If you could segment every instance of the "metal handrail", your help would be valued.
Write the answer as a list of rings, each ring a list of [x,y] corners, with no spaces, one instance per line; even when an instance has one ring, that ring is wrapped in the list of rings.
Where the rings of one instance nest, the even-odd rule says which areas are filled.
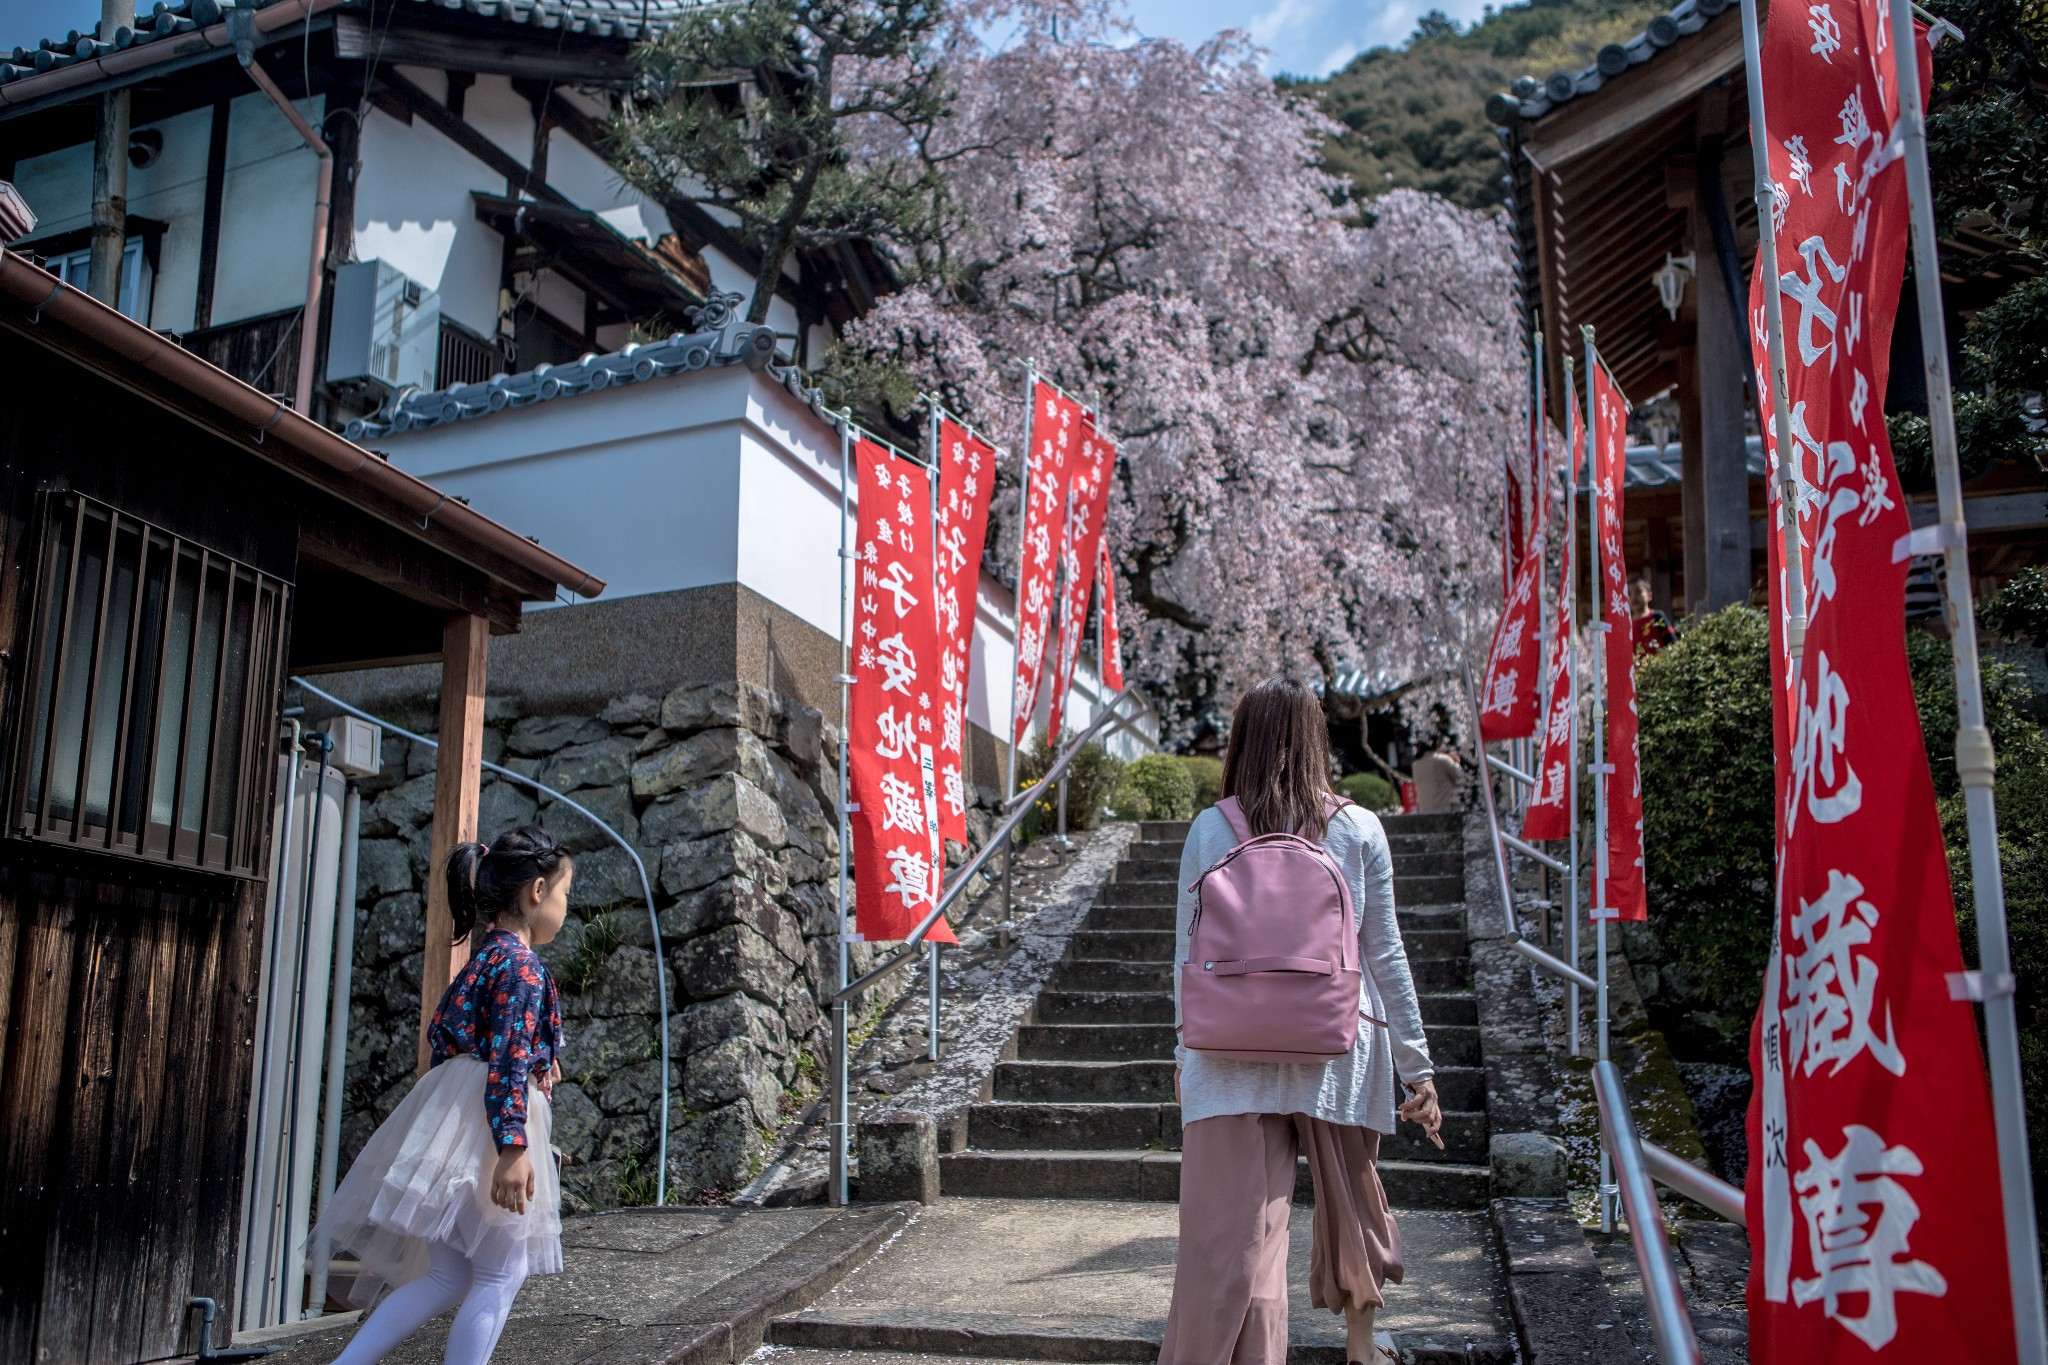
[[[1594,1067],[1593,1078],[1602,1124],[1604,1145],[1615,1164],[1622,1202],[1630,1226],[1635,1255],[1643,1283],[1646,1312],[1656,1341],[1658,1358],[1662,1365],[1700,1365],[1702,1357],[1677,1274],[1657,1197],[1645,1166],[1643,1145],[1637,1133],[1622,1086],[1621,1072],[1611,1060],[1600,1060]]]
[[[1482,745],[1482,752],[1488,765],[1528,787],[1537,786],[1536,778],[1505,760],[1490,753],[1485,753]],[[1467,672],[1469,684],[1469,670]]]
[[[1644,1166],[1654,1180],[1716,1213],[1735,1225],[1746,1227],[1746,1213],[1743,1190],[1684,1160],[1676,1154],[1646,1139],[1641,1139],[1640,1144]]]
[[[932,908],[904,941],[902,949],[828,998],[827,1005],[842,1004],[879,979],[911,963],[920,944],[946,910],[963,893],[971,880],[1007,841],[1029,812],[1031,799],[1059,780],[1076,756],[1116,714],[1126,693],[1120,693],[1036,782],[1022,792],[1016,808],[993,830],[974,857],[959,871],[951,874],[949,885]],[[1122,719],[1127,723],[1135,720],[1140,713],[1130,713]]]

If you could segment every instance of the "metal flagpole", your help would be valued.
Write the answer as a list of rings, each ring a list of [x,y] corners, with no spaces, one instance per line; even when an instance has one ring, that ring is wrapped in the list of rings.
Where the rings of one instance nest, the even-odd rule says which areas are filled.
[[[1792,439],[1782,316],[1780,275],[1776,245],[1775,187],[1770,168],[1769,139],[1761,71],[1757,0],[1741,0],[1741,12],[1759,236],[1758,250],[1764,287],[1773,428],[1777,454],[1775,465],[1780,497],[1780,520],[1786,613],[1784,628],[1786,657],[1796,671],[1801,657],[1807,622],[1797,471],[1800,455]]]
[[[838,916],[836,993],[843,993],[849,980],[850,956],[848,905],[848,882],[850,849],[849,812],[850,687],[852,680],[847,622],[850,562],[855,551],[849,546],[850,491],[848,474],[852,457],[851,409],[842,412],[840,424],[840,588],[839,625],[842,671],[837,680],[841,689],[841,735],[838,768]],[[835,1207],[849,1203],[849,1056],[848,1001],[836,997],[831,1007],[833,1069],[828,1126],[831,1140],[829,1199]]]
[[[1898,120],[1903,133],[1911,213],[1914,276],[1925,368],[1928,415],[1940,511],[1935,535],[1945,556],[1950,631],[1958,707],[1955,761],[1965,798],[1979,948],[1979,970],[1951,978],[1951,995],[1982,1002],[1999,1160],[2008,1265],[2020,1360],[2036,1364],[2048,1358],[2048,1326],[2044,1326],[2041,1265],[2035,1218],[1994,793],[1994,753],[1983,711],[1965,518],[1961,491],[1924,114],[1909,0],[1890,0],[1891,33],[1906,36],[1895,52]]]
[[[1022,667],[1023,584],[1027,550],[1024,534],[1028,516],[1037,376],[1035,361],[1026,361],[1026,418],[1023,446],[1020,456],[1018,518],[1019,548],[1018,570],[1013,593],[1013,646],[1012,689],[1007,733],[1008,753],[1004,806],[1006,813],[1016,796],[1018,759],[1017,710],[1020,674]],[[1008,948],[1012,910],[1012,881],[1016,847],[1014,833],[1006,841],[1002,885],[1002,914],[998,932],[998,946]]]
[[[1600,471],[1598,467],[1597,405],[1595,385],[1598,361],[1592,326],[1581,326],[1585,349],[1585,423],[1588,443],[1589,503],[1589,566],[1592,573],[1590,601],[1593,609],[1593,714],[1591,718],[1593,762],[1588,766],[1595,783],[1595,854],[1591,914],[1595,922],[1597,1060],[1609,1060],[1607,924],[1613,913],[1607,904],[1608,856],[1606,805],[1608,778],[1613,766],[1606,759],[1604,739],[1606,703],[1605,635],[1611,632],[1611,623],[1605,621],[1599,584],[1603,566],[1600,553]],[[1611,1157],[1603,1145],[1600,1161],[1599,1200],[1601,1231],[1612,1234],[1615,1226],[1615,1197],[1619,1190],[1613,1179]]]
[[[1568,865],[1565,909],[1567,962],[1580,969],[1579,854],[1580,826],[1578,772],[1578,713],[1579,683],[1576,650],[1567,645],[1567,656],[1560,666],[1569,670],[1569,744],[1567,766],[1569,824]],[[1574,559],[1576,527],[1577,487],[1572,472],[1574,450],[1567,450],[1562,473],[1566,491],[1566,531],[1563,548],[1566,588],[1561,596],[1559,611],[1569,613],[1567,621],[1575,620],[1576,582]],[[1571,1055],[1579,1055],[1581,1045],[1580,986],[1572,980],[1567,983],[1569,1024],[1569,1047]],[[1563,358],[1566,398],[1566,428],[1569,435],[1574,374],[1574,359],[1567,353]],[[1591,428],[1587,426],[1585,439],[1590,440]],[[1591,470],[1590,458],[1583,466]]]
[[[928,448],[931,459],[929,486],[932,533],[930,537],[934,596],[932,605],[935,627],[938,623],[937,591],[939,560],[937,529],[940,503],[939,488],[943,467],[943,452],[939,433],[940,409],[935,399],[931,404],[928,426]],[[936,1061],[940,1059],[940,943],[929,939],[926,944],[929,996],[928,1005],[927,1060]],[[936,859],[942,869],[944,862],[944,839],[939,837]],[[965,723],[963,706],[962,726],[963,752],[961,757],[964,768],[964,747]],[[939,877],[939,869],[934,868],[934,881]]]

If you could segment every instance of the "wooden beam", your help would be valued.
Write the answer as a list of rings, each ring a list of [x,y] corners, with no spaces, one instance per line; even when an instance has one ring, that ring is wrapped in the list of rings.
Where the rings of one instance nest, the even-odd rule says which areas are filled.
[[[537,79],[557,79],[574,84],[625,86],[635,74],[627,40],[601,39],[569,34],[562,30],[480,21],[466,14],[446,25],[416,20],[394,22],[388,14],[379,19],[375,6],[366,14],[339,13],[335,27],[337,56],[347,59],[410,64],[450,70],[493,73]]]
[[[1556,169],[1575,158],[1598,149],[1692,97],[1707,86],[1743,66],[1740,11],[1732,7],[1696,33],[1683,38],[1642,65],[1606,82],[1598,91],[1575,98],[1529,126],[1523,137],[1533,159],[1546,169]]]
[[[221,238],[230,102],[224,99],[212,107],[202,214],[201,242],[193,330],[210,328]]]
[[[478,615],[451,615],[444,631],[434,807],[431,827],[418,1048],[418,1074],[425,1074],[430,1060],[428,1029],[448,985],[468,957],[467,941],[454,942],[454,926],[443,870],[454,845],[477,838],[477,830],[489,622]]]
[[[529,168],[395,70],[379,67],[376,79],[378,86],[386,89],[409,111],[463,150],[505,178],[515,190],[522,186],[537,199],[570,206],[570,200],[536,177],[529,176]]]

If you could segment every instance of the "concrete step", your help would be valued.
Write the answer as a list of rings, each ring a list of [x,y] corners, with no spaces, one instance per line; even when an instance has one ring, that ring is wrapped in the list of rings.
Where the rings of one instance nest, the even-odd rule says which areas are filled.
[[[1175,906],[1170,902],[1158,905],[1124,906],[1098,905],[1089,912],[1083,926],[1086,930],[1128,930],[1173,931],[1176,920]]]
[[[1166,1103],[1173,1101],[1173,1061],[1149,1059],[1120,1061],[1071,1061],[1009,1060],[997,1062],[991,1081],[994,1100],[1029,1103],[1082,1103],[1097,1102]]]
[[[1405,949],[1411,964],[1428,960],[1446,960],[1469,961],[1466,936],[1461,929],[1427,930],[1404,930],[1402,936]]]
[[[1397,1120],[1395,1133],[1381,1136],[1380,1154],[1382,1161],[1399,1160],[1476,1165],[1484,1169],[1487,1165],[1489,1127],[1485,1110],[1455,1110],[1444,1108],[1440,1135],[1445,1145],[1441,1152],[1429,1142],[1423,1130],[1415,1124]]]
[[[1079,1204],[1062,1200],[946,1199],[928,1207],[882,1252],[811,1307],[773,1318],[766,1331],[777,1365],[910,1365],[968,1365],[968,1361],[1156,1361],[1175,1270],[1178,1215],[1174,1205],[1156,1200]],[[1514,1355],[1490,1227],[1483,1214],[1405,1209],[1398,1214],[1406,1283],[1389,1287],[1378,1320],[1409,1365],[1506,1365]],[[1296,1206],[1290,1216],[1289,1359],[1295,1365],[1343,1365],[1343,1319],[1310,1306],[1307,1269],[1313,1210]]]
[[[1137,907],[1154,906],[1173,907],[1177,900],[1177,888],[1173,882],[1165,880],[1150,881],[1112,882],[1100,887],[1095,904],[1106,907]]]
[[[1469,989],[1471,970],[1469,958],[1462,955],[1456,958],[1444,958],[1410,961],[1411,972],[1417,991],[1461,991]]]
[[[1483,1111],[1487,1104],[1484,1067],[1446,1066],[1438,1064],[1434,1077],[1441,1107],[1447,1111]],[[1171,1080],[1168,1076],[1169,1096]]]
[[[1397,902],[1397,923],[1402,930],[1455,930],[1463,932],[1465,925],[1465,912],[1462,904],[1431,906],[1414,906],[1402,905]]]
[[[1070,937],[1067,955],[1069,960],[1107,960],[1169,964],[1173,956],[1175,933],[1169,928],[1164,930],[1081,930]]]
[[[1477,1067],[1483,1065],[1479,1026],[1437,1025],[1426,1025],[1425,1030],[1432,1062],[1437,1066]]]
[[[1178,1199],[1180,1153],[1123,1151],[967,1151],[940,1155],[942,1191],[947,1195],[986,1198],[1116,1200],[1174,1200]],[[1480,1209],[1486,1207],[1491,1189],[1487,1167],[1449,1163],[1387,1160],[1378,1165],[1391,1207],[1398,1209]],[[1313,1190],[1305,1161],[1298,1166],[1296,1201],[1311,1202]]]
[[[1117,883],[1153,881],[1177,882],[1180,857],[1178,853],[1159,856],[1126,856],[1112,868],[1111,881]]]
[[[1429,815],[1403,815],[1381,816],[1382,823],[1389,834],[1462,834],[1464,817],[1461,812]]]
[[[1172,996],[1167,992],[1050,991],[1039,994],[1034,1022],[1040,1024],[1170,1024],[1174,1021]]]
[[[1017,1031],[1017,1055],[1020,1060],[1096,1061],[1171,1058],[1175,1042],[1174,1029],[1166,1024],[1024,1025]]]
[[[1059,991],[1172,991],[1172,965],[1169,961],[1145,962],[1070,958],[1055,965],[1046,988]]]
[[[1392,860],[1396,877],[1433,876],[1462,876],[1464,869],[1464,858],[1461,850],[1394,853]]]
[[[1403,877],[1397,872],[1394,883],[1394,893],[1397,904],[1446,905],[1461,903],[1465,895],[1465,884],[1462,876],[1435,876]]]
[[[971,1105],[968,1112],[968,1143],[971,1149],[988,1151],[1049,1150],[1179,1149],[1181,1142],[1180,1105],[1173,1103],[1044,1103],[996,1101]]]
[[[1475,1025],[1478,1021],[1476,997],[1469,992],[1420,992],[1418,998],[1424,1024]]]
[[[1127,844],[1123,855],[1126,860],[1169,859],[1177,866],[1184,844],[1184,838],[1162,841],[1140,839]]]
[[[1139,839],[1150,842],[1177,842],[1185,839],[1192,824],[1192,820],[1145,820],[1140,823]]]

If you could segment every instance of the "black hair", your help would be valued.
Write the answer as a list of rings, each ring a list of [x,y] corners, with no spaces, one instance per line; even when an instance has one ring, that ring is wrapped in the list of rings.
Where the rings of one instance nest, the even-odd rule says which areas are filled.
[[[530,825],[508,829],[487,845],[480,842],[461,842],[450,852],[445,870],[449,903],[456,943],[467,938],[478,921],[491,922],[513,906],[519,892],[537,878],[551,878],[570,858],[568,852],[545,829]]]

